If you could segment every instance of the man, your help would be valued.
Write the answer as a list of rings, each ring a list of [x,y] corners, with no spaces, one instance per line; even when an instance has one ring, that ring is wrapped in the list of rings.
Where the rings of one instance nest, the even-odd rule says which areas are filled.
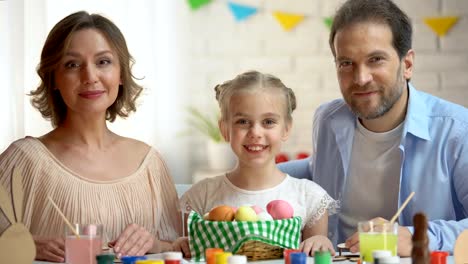
[[[296,177],[311,179],[326,189],[333,198],[341,201],[341,211],[329,219],[329,236],[334,243],[345,242],[352,252],[359,251],[359,243],[356,231],[357,222],[378,217],[390,219],[412,191],[416,191],[414,197],[399,217],[399,231],[398,254],[404,257],[411,254],[412,218],[415,213],[424,212],[429,218],[428,234],[430,250],[453,251],[454,242],[461,231],[468,228],[468,109],[416,90],[409,82],[413,72],[414,52],[411,48],[412,31],[410,19],[391,0],[349,0],[336,12],[330,35],[329,43],[335,59],[338,79],[343,98],[323,105],[317,110],[314,119],[314,151],[310,159],[280,164],[280,169]]]

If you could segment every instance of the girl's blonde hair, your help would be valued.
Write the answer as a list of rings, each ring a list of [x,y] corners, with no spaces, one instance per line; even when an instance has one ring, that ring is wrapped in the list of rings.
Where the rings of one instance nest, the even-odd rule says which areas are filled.
[[[286,110],[286,115],[287,121],[292,121],[292,113],[296,108],[296,98],[292,90],[284,85],[280,79],[272,75],[263,73],[256,71],[248,71],[238,75],[234,79],[226,81],[223,83],[215,86],[216,98],[217,101],[221,110],[221,120],[226,121],[228,117],[228,110],[231,96],[237,92],[245,90],[247,91],[251,91],[259,89],[274,89],[281,92],[285,96]]]

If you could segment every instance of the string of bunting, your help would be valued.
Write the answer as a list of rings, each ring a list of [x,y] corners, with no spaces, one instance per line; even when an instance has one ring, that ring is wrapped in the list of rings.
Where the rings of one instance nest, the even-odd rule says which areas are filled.
[[[459,18],[456,16],[438,16],[434,17],[428,17],[424,18],[424,23],[439,37],[445,36],[450,29],[455,25]],[[226,3],[236,22],[240,22],[245,21],[259,12],[259,8],[254,6],[248,5],[229,0]],[[291,31],[308,16],[304,14],[292,13],[279,11],[271,12],[273,16],[285,31]],[[189,7],[193,10],[197,10],[213,1],[214,0],[187,0]],[[333,17],[324,17],[322,21],[329,30],[333,22]]]
[[[240,22],[245,21],[259,12],[259,8],[254,6],[244,4],[233,1],[227,1],[227,6],[232,14],[235,21]],[[284,12],[280,11],[276,11],[272,13],[273,16],[285,31],[290,31],[293,29],[307,17],[303,14]],[[197,10],[204,6],[205,6],[212,2],[212,0],[187,0],[189,7],[193,10]],[[324,23],[328,28],[331,24],[332,18],[324,18]]]

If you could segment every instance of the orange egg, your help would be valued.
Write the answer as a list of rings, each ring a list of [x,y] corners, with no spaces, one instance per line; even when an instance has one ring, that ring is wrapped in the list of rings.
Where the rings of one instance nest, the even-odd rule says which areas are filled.
[[[215,207],[209,212],[208,219],[208,220],[213,221],[232,221],[234,218],[235,214],[233,209],[232,208],[232,207],[224,205],[222,205],[220,206]]]

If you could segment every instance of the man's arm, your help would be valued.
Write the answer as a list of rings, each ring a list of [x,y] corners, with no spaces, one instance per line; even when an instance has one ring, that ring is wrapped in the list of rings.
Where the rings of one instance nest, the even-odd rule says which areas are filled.
[[[459,137],[459,143],[455,145],[459,148],[452,152],[454,159],[452,170],[453,186],[451,197],[446,197],[446,199],[441,199],[441,201],[448,201],[452,200],[456,216],[456,219],[451,220],[435,219],[428,222],[428,227],[429,249],[432,251],[437,250],[446,251],[453,253],[455,242],[457,238],[464,230],[468,229],[468,183],[467,179],[468,173],[468,144],[464,141],[464,137]],[[410,236],[406,235],[402,232],[399,236],[399,251],[410,252],[411,249]],[[407,226],[405,227],[409,232],[410,234],[414,234],[414,226]],[[409,246],[406,249],[402,247],[400,249],[400,244]],[[413,215],[415,213],[410,210],[405,213]],[[466,135],[467,132],[463,132],[462,135]],[[405,240],[403,244],[401,240]]]
[[[454,158],[452,173],[453,183],[452,196],[452,200],[454,204],[455,213],[458,221],[452,220],[434,220],[430,221],[428,226],[429,246],[430,250],[442,250],[452,252],[453,250],[456,239],[464,229],[468,229],[468,170],[468,141],[466,141],[466,137],[468,130],[464,129],[459,134],[457,138],[457,149],[451,152]],[[414,231],[410,228],[411,234]]]
[[[311,157],[308,158],[299,160],[294,160],[286,162],[280,163],[277,165],[279,169],[283,172],[288,174],[293,177],[301,179],[307,179],[312,180],[312,174],[310,170],[310,167]]]
[[[464,220],[456,221],[435,220],[429,222],[428,228],[429,248],[431,251],[436,250],[447,251],[453,253],[455,242],[457,238],[463,230],[468,229],[468,219],[462,219]],[[408,228],[413,235],[414,229],[412,226]]]

